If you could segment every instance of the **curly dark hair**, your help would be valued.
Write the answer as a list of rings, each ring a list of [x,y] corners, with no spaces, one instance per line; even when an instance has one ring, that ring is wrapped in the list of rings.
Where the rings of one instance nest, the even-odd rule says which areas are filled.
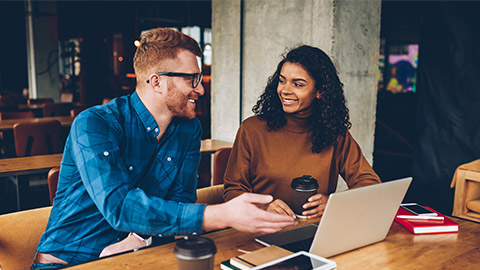
[[[349,112],[346,106],[344,97],[343,86],[338,77],[336,69],[327,54],[320,49],[306,45],[302,45],[289,51],[283,56],[283,60],[279,63],[275,72],[269,79],[264,92],[260,97],[252,110],[260,119],[266,121],[270,130],[275,130],[280,128],[286,124],[286,120],[280,99],[277,93],[277,88],[279,81],[279,77],[283,64],[287,62],[298,64],[302,66],[315,81],[315,88],[319,90],[321,94],[320,98],[315,98],[312,104],[312,113],[308,122],[311,126],[312,142],[312,152],[318,153],[329,146],[336,145],[338,136],[345,136],[347,130],[351,128],[351,124],[349,120]]]

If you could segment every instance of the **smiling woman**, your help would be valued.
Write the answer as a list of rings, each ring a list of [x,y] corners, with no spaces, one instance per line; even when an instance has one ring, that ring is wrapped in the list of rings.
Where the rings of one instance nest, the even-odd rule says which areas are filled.
[[[285,113],[310,113],[309,110],[315,98],[320,98],[320,92],[315,87],[315,81],[301,65],[296,63],[286,62],[282,68],[279,77],[279,81],[277,89],[278,94],[282,102],[282,106]]]
[[[278,65],[274,74],[270,77],[264,92],[253,108],[254,116],[247,119],[241,125],[231,152],[224,178],[225,187],[224,198],[229,200],[245,192],[252,192],[272,195],[276,199],[267,207],[268,211],[289,215],[294,215],[291,209],[293,204],[292,191],[290,184],[293,179],[303,175],[311,176],[319,181],[318,193],[309,198],[309,202],[303,205],[304,210],[302,216],[313,218],[322,215],[330,193],[335,192],[339,173],[350,188],[379,183],[379,178],[364,157],[359,146],[348,131],[351,125],[343,91],[343,86],[329,57],[320,49],[304,45],[289,51]]]

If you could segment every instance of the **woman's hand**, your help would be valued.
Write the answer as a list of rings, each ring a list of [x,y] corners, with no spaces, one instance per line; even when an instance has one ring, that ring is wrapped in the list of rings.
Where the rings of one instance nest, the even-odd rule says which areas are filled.
[[[295,219],[296,217],[294,213],[291,209],[286,203],[279,199],[277,199],[275,200],[269,204],[266,210],[269,212],[276,213],[284,215],[293,216]]]
[[[322,215],[325,209],[327,201],[328,201],[328,196],[323,194],[318,193],[309,198],[307,203],[303,205],[303,208],[306,209],[312,208],[312,209],[305,211],[302,212],[302,215],[307,217],[309,219],[319,217]]]

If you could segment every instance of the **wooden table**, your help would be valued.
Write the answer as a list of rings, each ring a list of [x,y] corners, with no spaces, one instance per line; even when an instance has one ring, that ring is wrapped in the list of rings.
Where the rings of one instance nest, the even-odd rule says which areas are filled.
[[[38,155],[34,156],[0,159],[0,177],[4,177],[5,179],[9,179],[15,184],[16,188],[17,210],[23,209],[21,201],[21,197],[28,194],[29,186],[29,182],[28,177],[21,177],[30,174],[36,174],[47,173],[52,168],[60,165],[62,157],[62,154],[52,154],[50,155]]]
[[[47,172],[54,167],[59,166],[62,158],[62,154],[52,154],[50,155],[39,155],[26,157],[8,158],[4,159],[0,159],[0,177],[14,176],[32,174],[42,173]]]
[[[200,152],[204,154],[210,153],[214,153],[217,150],[221,148],[232,147],[233,143],[224,141],[208,139],[201,141],[201,147]]]
[[[43,105],[45,104],[30,104],[32,105],[26,104],[18,104],[17,107],[19,111],[32,111],[36,116],[37,117],[42,117],[43,115]],[[80,103],[69,103],[72,105],[71,108],[85,108],[90,107],[90,106]],[[70,104],[67,102],[59,102],[61,103]]]
[[[421,235],[413,235],[399,224],[394,221],[385,240],[368,246],[357,249],[329,258],[337,263],[337,269],[477,269],[480,264],[480,224],[460,219],[452,218],[460,224],[460,233]],[[173,252],[174,242],[163,246],[152,247],[107,258],[72,267],[68,269],[95,269],[99,270],[132,269],[177,269],[176,258]],[[219,269],[219,263],[232,257],[242,254],[238,249],[254,251],[262,246],[254,241],[255,234],[243,233],[231,229],[209,233],[203,235],[214,240],[217,248],[215,259],[214,269]]]
[[[18,109],[23,111],[34,110],[42,110],[44,105],[43,103],[41,104],[19,104],[17,105]]]
[[[39,122],[51,120],[56,120],[60,122],[63,128],[64,127],[70,127],[74,119],[69,116],[59,116],[57,117],[47,117],[28,119],[29,118],[12,119],[4,120],[0,120],[0,131],[12,131],[15,123],[32,122]]]

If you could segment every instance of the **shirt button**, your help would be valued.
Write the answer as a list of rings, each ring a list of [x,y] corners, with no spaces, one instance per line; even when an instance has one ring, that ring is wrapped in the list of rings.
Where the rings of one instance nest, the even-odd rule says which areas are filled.
[[[150,131],[151,129],[151,127],[147,127],[147,131]]]
[[[103,152],[104,156],[109,156],[109,152],[107,151],[105,151]]]
[[[171,157],[167,157],[167,161],[169,162],[173,159]]]
[[[129,171],[133,171],[133,166],[129,166],[128,170],[129,168]]]
[[[157,132],[160,130],[157,128],[156,127],[154,131]]]

